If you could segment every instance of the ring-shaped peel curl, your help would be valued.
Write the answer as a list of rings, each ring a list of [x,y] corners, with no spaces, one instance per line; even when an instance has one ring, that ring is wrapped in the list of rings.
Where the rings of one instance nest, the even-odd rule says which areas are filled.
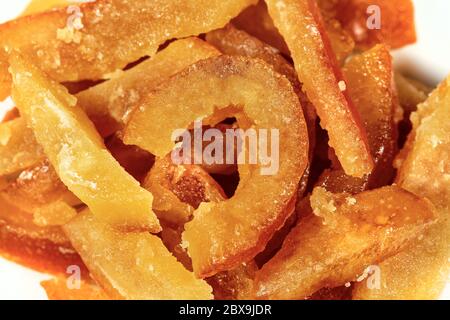
[[[255,130],[276,128],[279,133],[279,169],[275,175],[264,175],[260,173],[261,165],[239,164],[240,182],[235,194],[232,198],[219,203],[204,203],[195,211],[193,220],[186,225],[183,237],[193,262],[194,271],[198,277],[207,277],[222,271],[231,269],[241,263],[250,260],[263,249],[275,231],[282,227],[287,218],[301,177],[308,163],[308,135],[305,121],[298,98],[288,80],[275,72],[270,66],[260,60],[241,57],[220,56],[199,62],[173,77],[145,99],[132,116],[124,133],[124,143],[134,144],[158,156],[163,156],[169,153],[175,145],[171,136],[174,131],[180,128],[187,128],[197,119],[224,113],[233,106],[240,127],[249,126]]]

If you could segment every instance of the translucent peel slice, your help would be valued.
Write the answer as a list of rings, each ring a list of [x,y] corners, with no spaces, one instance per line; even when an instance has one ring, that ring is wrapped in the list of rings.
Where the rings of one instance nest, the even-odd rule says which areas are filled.
[[[434,207],[430,202],[397,187],[387,187],[365,192],[352,197],[347,194],[330,194],[322,188],[316,188],[311,197],[311,203],[314,214],[303,218],[284,241],[282,248],[256,275],[255,294],[257,298],[282,299],[296,299],[308,297],[323,287],[333,288],[355,280],[362,274],[366,267],[380,262],[384,259],[397,253],[414,239],[418,237],[436,221],[437,217]]]
[[[413,125],[413,130],[410,135],[411,143],[411,148],[399,170],[396,182],[406,189],[429,198],[438,208],[450,208],[450,161],[450,86],[450,76],[439,85],[439,86],[429,97],[426,101],[418,106],[418,111],[411,115],[411,121]],[[430,177],[433,177],[433,184],[429,182]]]
[[[230,105],[239,114],[245,113],[245,119],[238,117],[238,125],[245,130],[249,123],[258,133],[259,129],[277,129],[279,133],[279,169],[274,175],[261,175],[262,166],[260,162],[255,165],[239,165],[240,182],[235,194],[232,198],[219,203],[203,203],[194,213],[194,219],[187,224],[183,238],[189,245],[188,250],[193,262],[194,272],[201,277],[210,276],[220,271],[231,269],[239,264],[250,260],[263,249],[275,231],[282,227],[289,214],[287,208],[297,189],[298,184],[308,162],[308,135],[299,100],[287,79],[277,74],[265,62],[242,57],[221,56],[202,61],[188,68],[165,83],[144,101],[132,116],[124,132],[124,143],[134,144],[158,156],[164,156],[172,150],[175,144],[171,136],[175,129],[187,128],[197,119],[207,117],[228,110]]]
[[[210,57],[220,55],[219,51],[204,41],[193,37],[172,42],[168,47],[160,51],[153,57],[126,71],[120,73],[117,77],[90,88],[77,94],[78,104],[84,109],[91,120],[92,120],[103,136],[107,136],[119,129],[123,128],[134,106],[153,89],[159,84],[190,65],[200,60],[206,59]]]
[[[101,135],[105,137],[122,128],[133,107],[143,97],[162,82],[192,64],[200,60],[219,55],[220,52],[204,41],[197,38],[189,38],[175,41],[166,48],[157,53],[154,57],[142,63],[135,67],[121,73],[115,78],[81,92],[76,95],[78,101],[77,105],[84,110],[94,124]],[[8,122],[0,124],[0,175],[15,173],[37,164],[45,157],[41,147],[36,141],[32,130],[28,128],[24,119],[18,118]]]
[[[0,123],[0,176],[8,175],[19,171],[36,164],[45,158],[45,155],[40,145],[36,143],[33,132],[27,126],[25,121],[19,117],[15,119],[4,123]]]
[[[140,187],[139,183],[122,168],[106,149],[100,136],[93,125],[81,109],[75,107],[76,99],[68,94],[64,87],[49,80],[33,65],[17,54],[13,54],[10,61],[14,84],[13,97],[16,103],[21,106],[20,110],[35,134],[36,139],[42,146],[51,163],[66,186],[81,200],[89,206],[96,215],[115,226],[130,229],[142,229],[156,232],[160,231],[159,223],[151,208],[153,199],[152,194]]]
[[[265,43],[277,49],[286,56],[290,56],[290,52],[284,39],[280,34],[268,12],[267,6],[264,0],[260,0],[257,5],[250,6],[240,13],[237,17],[232,20],[232,23],[241,30],[243,30],[256,37]],[[320,8],[325,18],[326,29],[329,36],[332,48],[336,55],[339,62],[344,62],[345,58],[349,56],[354,49],[355,45],[350,33],[343,29],[339,21],[335,20],[335,15],[330,15],[327,11],[330,1],[326,0],[319,2]]]
[[[392,58],[387,47],[383,45],[379,45],[361,54],[352,56],[344,66],[343,71],[346,81],[346,88],[360,115],[367,133],[369,146],[375,167],[371,174],[361,178],[350,177],[339,167],[325,172],[321,177],[319,183],[331,192],[342,192],[357,193],[369,189],[380,187],[391,183],[394,176],[393,160],[397,152],[397,130],[395,120],[395,109],[399,107],[394,79]]]
[[[332,50],[323,23],[320,13],[315,0],[266,0],[269,12],[276,26],[280,31],[287,43],[291,53],[299,79],[303,84],[303,88],[309,99],[314,105],[321,122],[322,127],[328,131],[330,146],[334,148],[337,156],[346,174],[353,176],[360,177],[371,172],[373,168],[373,163],[368,146],[367,137],[359,115],[350,98],[342,88],[344,79],[338,67],[335,55]]]
[[[381,288],[377,290],[367,290],[363,282],[355,288],[355,299],[437,299],[446,285],[450,271],[450,159],[450,76],[437,88],[425,102],[419,105],[418,111],[412,114],[413,130],[409,137],[411,143],[405,159],[399,170],[396,182],[409,191],[428,198],[435,204],[440,212],[439,222],[425,233],[422,238],[414,242],[404,251],[380,264],[381,271],[383,275]]]
[[[207,0],[186,1],[174,0],[137,0],[133,1],[123,0],[96,0],[98,1],[79,4],[79,16],[63,7],[50,11],[20,18],[0,26],[0,84],[8,83],[7,63],[9,50],[14,49],[30,56],[35,64],[53,79],[59,82],[89,79],[93,80],[105,78],[109,74],[147,55],[153,56],[160,45],[168,40],[196,35],[222,27],[249,5],[253,4],[256,0]],[[34,33],[33,41],[28,37]]]
[[[157,300],[178,299],[182,300],[203,299],[212,299],[211,288],[207,283],[194,277],[194,274],[186,270],[166,248],[158,237],[145,232],[137,233],[122,233],[99,221],[87,211],[85,211],[64,227],[65,232],[89,269],[94,278],[112,298],[135,300],[142,300],[153,299]]]

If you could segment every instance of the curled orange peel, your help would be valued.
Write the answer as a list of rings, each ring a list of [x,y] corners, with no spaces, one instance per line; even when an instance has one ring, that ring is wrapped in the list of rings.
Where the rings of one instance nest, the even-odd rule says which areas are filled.
[[[195,211],[193,220],[187,224],[183,237],[193,262],[194,272],[200,277],[210,276],[222,271],[231,269],[243,262],[251,260],[257,253],[261,252],[275,231],[282,227],[290,212],[289,207],[308,162],[308,137],[306,125],[298,98],[288,80],[274,72],[272,68],[262,61],[241,57],[221,56],[202,61],[188,68],[168,81],[152,94],[135,110],[124,132],[124,143],[134,144],[158,156],[166,156],[173,148],[172,133],[179,128],[188,128],[197,118],[221,114],[225,117],[232,109],[241,128],[250,127],[257,130],[276,128],[279,133],[279,169],[275,175],[262,175],[260,171],[262,167],[260,163],[253,165],[239,165],[240,182],[233,198],[217,203],[204,203]],[[197,94],[206,91],[207,95]]]

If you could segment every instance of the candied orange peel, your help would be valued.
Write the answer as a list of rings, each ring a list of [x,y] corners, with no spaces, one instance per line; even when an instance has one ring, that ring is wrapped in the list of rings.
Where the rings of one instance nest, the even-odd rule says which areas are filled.
[[[311,204],[314,214],[303,218],[287,237],[280,251],[256,273],[255,296],[259,298],[280,299],[304,299],[323,287],[333,288],[357,279],[367,266],[375,264],[399,251],[436,222],[437,214],[433,205],[428,201],[394,186],[361,193],[354,196],[347,194],[332,194],[321,188],[316,188],[311,197]]]
[[[276,26],[284,37],[290,49],[299,78],[308,97],[315,107],[323,128],[328,131],[330,147],[333,147],[344,170],[348,175],[360,177],[371,172],[373,168],[373,161],[368,146],[367,136],[359,115],[345,89],[341,84],[345,84],[345,79],[342,75],[324,27],[324,23],[317,4],[314,0],[267,0],[269,12]]]
[[[308,162],[308,148],[307,129],[298,98],[286,78],[279,76],[266,64],[261,61],[242,57],[221,56],[202,61],[188,68],[164,84],[144,101],[131,117],[124,134],[124,142],[134,144],[159,156],[165,156],[175,147],[171,135],[174,130],[187,127],[199,117],[207,117],[233,106],[233,114],[244,113],[247,120],[237,117],[238,124],[251,123],[252,128],[276,128],[279,132],[279,170],[274,176],[260,174],[261,164],[253,165],[239,165],[240,182],[235,194],[231,199],[218,203],[203,203],[194,213],[194,219],[186,225],[183,238],[189,245],[188,250],[193,262],[194,271],[200,276],[209,276],[221,271],[230,269],[242,262],[248,261],[264,248],[273,233],[282,226],[287,218],[287,209]],[[208,92],[207,96],[196,96],[197,91]],[[154,122],[153,126],[146,125],[149,121]]]
[[[145,61],[137,66],[125,71],[115,78],[82,91],[75,95],[77,99],[77,105],[84,110],[99,132],[104,138],[119,130],[123,128],[127,118],[135,105],[147,92],[171,76],[181,71],[189,65],[206,58],[219,55],[219,51],[198,38],[189,38],[176,41],[150,59]],[[36,141],[32,130],[28,128],[23,118],[17,118],[0,125],[0,175],[6,175],[22,171],[36,165],[45,158],[42,148]]]
[[[319,179],[318,185],[322,185],[331,192],[343,192],[358,193],[365,190],[380,187],[391,183],[394,177],[393,161],[397,151],[397,129],[395,121],[396,110],[399,106],[395,84],[392,59],[388,49],[385,45],[378,45],[363,53],[352,57],[343,66],[343,72],[346,79],[346,89],[354,102],[356,108],[360,114],[368,136],[368,141],[371,154],[374,161],[374,168],[372,172],[362,178],[347,176],[340,165],[334,163],[332,170],[326,170]]]
[[[118,227],[144,229],[154,232],[160,232],[159,222],[152,210],[152,194],[140,187],[139,183],[122,168],[106,149],[100,136],[92,123],[81,109],[75,108],[76,98],[68,94],[65,88],[51,81],[37,68],[18,54],[13,54],[11,58],[11,71],[14,83],[13,94],[15,101],[21,105],[20,111],[32,129],[37,140],[43,147],[44,151],[61,179],[68,187],[98,215]],[[49,125],[53,126],[53,130],[49,131]]]
[[[448,161],[450,150],[450,142],[448,133],[450,114],[450,78],[447,78],[429,97],[426,101],[418,106],[418,110],[412,115],[413,130],[410,134],[408,145],[404,147],[409,151],[401,162],[396,182],[407,190],[430,199],[436,206],[440,213],[439,221],[405,250],[393,257],[384,261],[379,265],[383,274],[382,286],[376,290],[368,290],[364,283],[357,286],[355,292],[355,298],[360,299],[437,299],[446,285],[450,271],[449,263],[450,253],[449,245],[450,241],[450,169]]]
[[[195,278],[193,274],[184,268],[167,249],[158,237],[145,232],[131,233],[123,233],[97,220],[89,211],[85,211],[63,227],[65,231],[74,246],[81,256],[96,280],[112,298],[123,299],[212,299],[211,288],[206,282]]]
[[[450,77],[434,89],[395,70],[390,51],[416,41],[413,0],[231,0],[227,1],[135,0],[32,0],[19,18],[0,25],[0,98],[9,109],[0,111],[0,256],[55,277],[40,283],[51,300],[205,299],[295,299],[328,300],[367,299],[438,299],[448,281],[450,250]]]
[[[138,0],[100,0],[93,2],[79,4],[77,11],[68,11],[66,7],[58,8],[54,10],[20,18],[0,26],[0,88],[2,88],[0,99],[5,99],[10,78],[8,71],[8,55],[12,49],[18,50],[23,54],[29,55],[34,63],[52,78],[59,81],[76,81],[86,79],[101,79],[146,55],[154,55],[160,45],[171,39],[196,35],[213,29],[222,27],[231,19],[256,0],[205,1],[185,2],[182,6],[178,0],[158,0],[154,1]],[[36,30],[40,33],[30,42],[28,36]],[[70,33],[71,37],[61,35]]]

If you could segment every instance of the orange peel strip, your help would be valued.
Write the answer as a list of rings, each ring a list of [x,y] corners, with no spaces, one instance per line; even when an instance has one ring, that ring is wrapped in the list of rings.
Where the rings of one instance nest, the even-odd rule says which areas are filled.
[[[278,52],[272,47],[242,30],[238,30],[230,24],[224,28],[212,31],[206,35],[206,40],[225,54],[229,55],[244,56],[261,59],[273,67],[275,71],[287,78],[291,83],[300,100],[308,129],[309,141],[310,164],[308,168],[305,172],[300,184],[298,193],[301,197],[305,192],[310,175],[310,168],[315,147],[316,145],[316,125],[317,115],[315,109],[302,90],[302,86],[298,79],[297,73],[292,65]]]
[[[75,96],[78,100],[78,104],[87,114],[94,123],[102,136],[106,136],[123,127],[127,117],[138,100],[147,94],[160,83],[192,64],[200,60],[219,55],[219,51],[198,38],[188,38],[172,42],[167,48],[157,53],[153,58],[143,62],[137,66],[122,73],[117,77],[79,93]],[[0,123],[0,176],[18,172],[34,165],[45,158],[42,149],[35,139],[32,130],[28,128],[24,119],[18,118],[5,123]]]
[[[20,18],[0,26],[0,81],[1,93],[7,89],[11,79],[8,70],[8,55],[11,50],[19,50],[22,54],[30,56],[35,64],[53,79],[59,82],[89,79],[93,80],[105,78],[111,73],[145,56],[154,55],[159,47],[168,40],[196,35],[222,27],[249,5],[253,4],[256,0],[231,0],[227,1],[213,0],[182,1],[178,0],[133,0],[98,0],[94,2],[80,4],[77,9],[60,8],[50,11]],[[29,34],[35,34],[31,42]],[[0,101],[7,96],[1,95]]]
[[[129,116],[137,102],[153,90],[156,86],[190,65],[201,60],[220,55],[219,51],[199,38],[192,37],[175,41],[159,52],[153,57],[128,70],[121,73],[115,78],[90,88],[77,94],[78,103],[85,111],[103,136],[107,136],[119,129],[122,129],[127,121]]]
[[[80,109],[75,107],[76,98],[68,94],[64,87],[50,80],[32,64],[18,54],[12,54],[11,59],[11,71],[14,81],[13,97],[16,103],[21,106],[20,111],[34,132],[36,139],[41,145],[60,178],[75,195],[92,209],[95,214],[116,226],[128,229],[144,229],[153,232],[160,232],[160,227],[158,220],[151,207],[153,199],[151,193],[140,187],[139,183],[121,167],[104,146],[102,139],[84,112]]]
[[[418,237],[436,221],[437,217],[434,206],[427,200],[416,196],[395,186],[391,186],[371,191],[367,191],[351,197],[347,194],[330,194],[322,188],[316,188],[311,197],[311,203],[314,214],[303,218],[286,238],[280,251],[256,273],[255,296],[261,299],[299,299],[308,297],[324,287],[333,288],[355,280],[361,275],[366,267],[380,262],[385,258],[395,254]]]
[[[229,55],[243,56],[261,59],[273,67],[275,71],[287,78],[291,83],[300,100],[305,118],[308,127],[310,160],[312,160],[313,152],[315,147],[316,137],[316,124],[317,116],[314,107],[308,99],[302,90],[302,86],[299,81],[297,74],[293,66],[279,53],[270,46],[265,43],[241,30],[237,29],[231,25],[228,25],[224,28],[209,32],[206,36],[206,40],[217,48],[223,53]],[[304,193],[309,176],[309,168],[303,176],[301,185],[299,189],[299,195]]]
[[[437,224],[429,229],[422,238],[414,242],[404,251],[380,264],[382,275],[382,286],[375,290],[368,290],[365,282],[356,286],[354,296],[358,299],[437,299],[447,283],[450,272],[450,179],[450,123],[450,76],[430,95],[426,102],[419,105],[418,111],[412,114],[413,130],[409,138],[411,146],[407,146],[407,155],[399,169],[396,182],[407,190],[430,199],[437,207],[441,214]]]
[[[267,0],[269,12],[276,26],[284,37],[290,49],[299,78],[309,99],[313,103],[320,118],[322,127],[328,131],[330,147],[333,147],[344,170],[348,175],[361,177],[371,172],[373,168],[373,162],[368,145],[366,134],[358,113],[351,100],[342,86],[345,82],[337,64],[336,58],[331,48],[317,4],[314,0]]]
[[[158,156],[164,156],[170,152],[174,146],[171,136],[175,129],[186,128],[199,117],[206,117],[229,110],[231,104],[234,114],[246,114],[238,119],[238,123],[243,129],[250,124],[254,130],[276,128],[279,133],[279,169],[275,175],[260,175],[261,164],[239,166],[240,182],[235,194],[232,198],[222,202],[202,204],[194,213],[194,219],[187,224],[183,238],[189,245],[188,250],[193,262],[194,272],[201,277],[210,276],[218,272],[231,269],[239,264],[250,260],[263,249],[275,231],[281,228],[288,216],[287,208],[295,194],[301,177],[308,163],[308,145],[307,130],[299,101],[287,79],[275,73],[265,62],[242,57],[221,56],[202,61],[190,67],[167,82],[145,100],[132,116],[124,132],[124,143],[134,144]],[[199,95],[198,92],[207,92],[207,95]]]
[[[285,41],[275,26],[271,17],[270,17],[266,3],[262,0],[260,0],[257,5],[250,6],[233,19],[232,23],[241,30],[244,30],[269,45],[277,49],[286,56],[290,56],[290,52]],[[329,0],[324,1],[319,1],[320,8],[325,18],[326,29],[333,49],[339,62],[343,63],[345,59],[354,51],[355,43],[350,33],[343,29],[339,21],[335,20],[335,15],[331,16],[328,12]]]
[[[122,233],[99,221],[88,211],[85,211],[65,226],[64,230],[88,267],[94,278],[113,299],[154,299],[158,300],[177,299],[187,300],[198,299],[212,299],[211,288],[205,281],[195,278],[193,273],[186,270],[167,249],[158,237],[145,232],[137,233]]]
[[[392,58],[387,47],[383,45],[378,45],[373,48],[359,55],[355,55],[345,64],[343,71],[346,81],[347,89],[361,117],[367,132],[369,145],[375,166],[371,174],[362,178],[358,178],[347,176],[339,166],[330,170],[326,170],[317,183],[333,193],[341,192],[358,193],[365,190],[380,187],[391,183],[394,176],[393,160],[397,151],[397,130],[394,118],[396,110],[399,106],[395,87]]]

